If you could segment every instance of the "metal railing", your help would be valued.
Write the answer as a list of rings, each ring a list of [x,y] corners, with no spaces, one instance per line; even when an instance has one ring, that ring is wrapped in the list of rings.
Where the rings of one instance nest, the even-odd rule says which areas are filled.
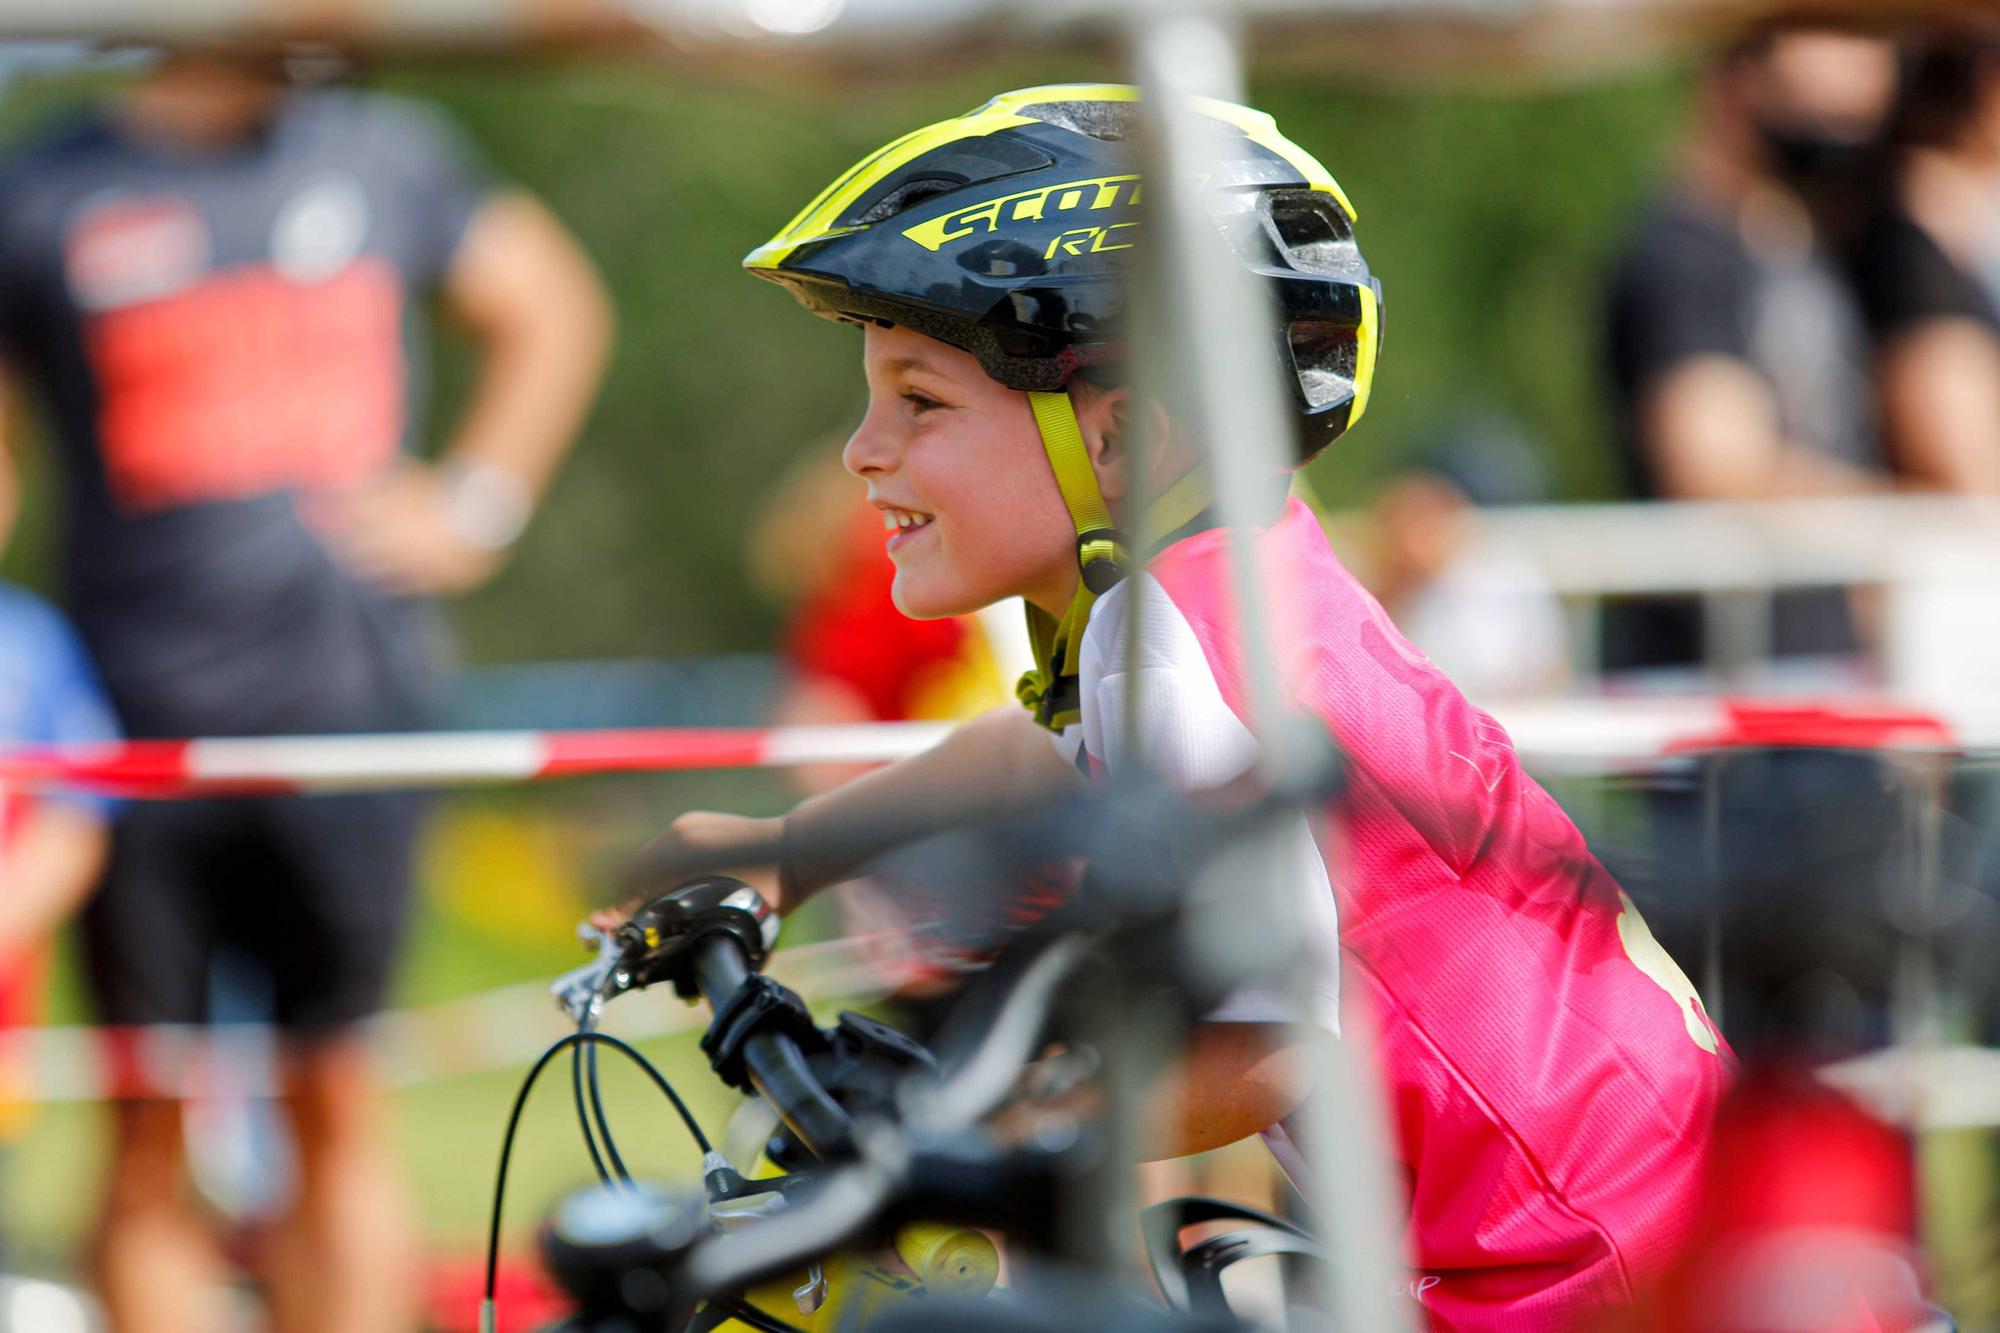
[[[1791,590],[1837,588],[1861,589],[1869,600],[1858,616],[1865,652],[1877,664],[1881,686],[1903,700],[1960,707],[2000,690],[2000,502],[1943,496],[1883,495],[1760,503],[1674,502],[1535,506],[1481,511],[1476,518],[1477,540],[1525,557],[1568,610],[1579,679],[1596,677],[1604,604],[1617,598],[1687,596],[1701,603],[1703,665],[1717,685],[1736,685],[1755,676],[1772,655],[1776,597]]]

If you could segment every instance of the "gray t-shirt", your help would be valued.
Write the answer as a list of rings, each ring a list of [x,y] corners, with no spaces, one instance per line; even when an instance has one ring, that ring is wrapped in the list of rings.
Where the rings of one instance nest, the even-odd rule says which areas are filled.
[[[428,702],[433,637],[425,607],[380,596],[338,566],[306,519],[315,495],[358,482],[390,465],[409,442],[419,373],[411,351],[417,304],[436,287],[489,184],[452,131],[423,109],[388,97],[339,90],[289,93],[252,137],[199,151],[144,138],[105,113],[91,113],[24,147],[0,168],[0,345],[46,406],[65,476],[65,596],[129,731],[137,735],[353,730],[414,725]]]

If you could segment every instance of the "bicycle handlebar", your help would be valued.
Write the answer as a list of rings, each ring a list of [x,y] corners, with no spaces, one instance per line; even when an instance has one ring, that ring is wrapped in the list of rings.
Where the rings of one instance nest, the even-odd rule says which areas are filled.
[[[788,1035],[765,1031],[749,1038],[744,1047],[744,1066],[751,1083],[804,1145],[823,1161],[851,1155],[854,1145],[854,1125],[852,1120],[813,1075],[800,1048]],[[741,942],[733,935],[718,931],[701,940],[694,959],[694,981],[713,1012],[718,1014],[752,975],[751,961]]]
[[[753,1228],[708,1237],[691,1247],[682,1276],[688,1294],[705,1298],[734,1291],[773,1277],[892,1222],[920,1220],[1021,1228],[1032,1235],[1051,1228],[1056,1192],[1097,1149],[1087,1141],[1002,1149],[975,1128],[1004,1097],[1052,1011],[1061,983],[1089,956],[1075,936],[1055,936],[1033,948],[1020,983],[1010,986],[964,1063],[931,1089],[906,1101],[900,1123],[867,1126],[857,1137],[854,1158],[820,1174],[816,1188]],[[711,983],[724,998],[739,960],[704,946],[703,964],[719,955],[719,974],[705,966],[700,973],[705,994]]]

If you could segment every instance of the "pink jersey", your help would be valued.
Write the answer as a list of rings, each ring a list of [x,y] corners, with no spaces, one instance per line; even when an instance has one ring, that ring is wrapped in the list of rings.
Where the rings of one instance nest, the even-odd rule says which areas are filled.
[[[1316,849],[1297,854],[1300,892],[1337,902],[1343,1004],[1366,1006],[1375,1023],[1410,1210],[1408,1248],[1419,1271],[1413,1286],[1437,1329],[1545,1330],[1626,1299],[1678,1250],[1691,1222],[1709,1125],[1734,1063],[1687,981],[1558,806],[1523,770],[1506,733],[1397,632],[1376,602],[1337,562],[1312,511],[1296,499],[1258,542],[1272,585],[1288,598],[1275,637],[1290,705],[1325,722],[1349,760],[1349,780]],[[1250,748],[1223,533],[1211,529],[1181,540],[1099,602],[1083,646],[1081,742],[1094,763],[1119,767],[1126,693],[1142,677],[1143,731],[1165,770],[1193,786],[1223,780],[1248,765]],[[1129,652],[1118,630],[1130,596],[1146,597],[1143,640]],[[1270,1136],[1282,1160],[1288,1141],[1281,1125]]]

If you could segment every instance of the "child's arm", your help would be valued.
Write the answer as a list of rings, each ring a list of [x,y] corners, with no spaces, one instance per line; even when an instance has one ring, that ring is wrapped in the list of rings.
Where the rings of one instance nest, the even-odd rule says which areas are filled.
[[[1024,712],[1008,706],[966,723],[937,746],[805,801],[781,819],[759,819],[709,812],[690,812],[676,819],[654,848],[669,857],[723,851],[732,846],[769,845],[780,837],[803,845],[821,831],[897,827],[907,832],[914,817],[940,831],[1010,804],[1027,805],[1081,785],[1083,778]],[[1150,1152],[1161,1159],[1203,1152],[1256,1134],[1292,1112],[1305,1097],[1305,1063],[1290,1029],[1282,1023],[1220,1022],[1197,1025],[1186,1054],[1153,1091],[1151,1105],[1172,1110]],[[847,877],[869,856],[854,849],[854,854],[809,865],[789,859],[782,876],[766,866],[739,870],[780,911],[790,911],[824,887]],[[624,912],[600,914],[599,925],[615,925]]]
[[[1260,1133],[1293,1112],[1305,1098],[1309,1075],[1306,1059],[1292,1031],[1284,1023],[1208,1022],[1195,1025],[1183,1056],[1159,1075],[1147,1091],[1144,1140],[1141,1146],[1144,1160],[1167,1160],[1210,1151]],[[1051,1113],[1084,1119],[1104,1113],[1101,1088],[1087,1083],[1053,1097],[1019,1100],[1000,1112],[993,1127],[1004,1142],[1027,1140]]]
[[[1061,757],[1051,739],[1021,708],[1012,705],[987,713],[957,728],[939,745],[801,802],[785,817],[761,819],[701,811],[685,813],[649,848],[646,857],[669,867],[692,856],[726,858],[730,847],[767,847],[782,838],[788,848],[783,866],[749,865],[732,872],[749,881],[780,913],[792,910],[825,887],[849,877],[871,858],[907,838],[943,831],[1010,808],[1031,805],[1081,785],[1082,775]],[[630,904],[592,917],[601,928],[612,928],[629,913]],[[830,836],[841,843],[837,853],[825,848]],[[880,839],[851,836],[881,829]]]
[[[75,911],[94,889],[103,870],[108,848],[108,830],[101,814],[93,810],[52,801],[37,803],[0,857],[0,954],[16,954],[40,945]]]
[[[1169,1070],[1156,1090],[1154,1104],[1172,1113],[1161,1126],[1165,1136],[1149,1146],[1149,1156],[1158,1159],[1186,1156],[1215,1149],[1259,1133],[1295,1110],[1305,1097],[1309,1075],[1305,1055],[1291,1029],[1281,1024],[1228,1022],[1199,1024],[1191,1035],[1189,1048],[1176,1068]]]
[[[829,885],[850,877],[862,864],[901,840],[963,826],[1014,809],[1030,807],[1083,786],[1082,774],[1062,757],[1049,735],[1016,705],[991,711],[957,728],[940,745],[800,803],[783,821],[787,848],[781,893],[786,911]],[[878,828],[886,832],[879,846],[849,847],[846,834]],[[816,849],[830,834],[843,844],[838,853],[822,854]]]

